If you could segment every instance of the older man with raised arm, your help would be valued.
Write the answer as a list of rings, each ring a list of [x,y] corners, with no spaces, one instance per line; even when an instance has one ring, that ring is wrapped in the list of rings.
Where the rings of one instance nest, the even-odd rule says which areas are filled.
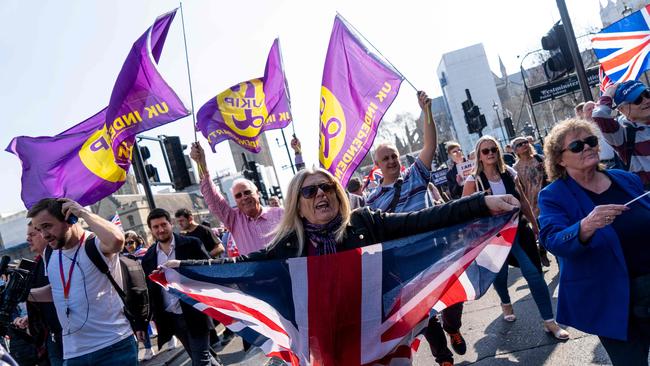
[[[423,112],[424,145],[415,162],[403,171],[398,150],[394,145],[387,143],[381,143],[375,151],[374,160],[382,172],[384,177],[380,185],[375,188],[366,199],[366,204],[374,210],[381,210],[387,212],[411,212],[425,208],[425,197],[428,185],[431,180],[431,167],[437,144],[437,134],[435,122],[427,117],[431,105],[431,101],[425,92],[419,91],[417,95],[419,104]],[[463,355],[466,351],[466,343],[460,332],[463,304],[459,303],[451,306],[441,312],[444,329],[437,317],[432,317],[425,332],[425,337],[436,360],[441,366],[453,365],[453,355],[448,347],[444,331],[449,333],[452,347],[457,353]]]
[[[130,325],[124,313],[124,304],[105,274],[101,273],[88,256],[84,246],[93,245],[101,254],[117,284],[123,282],[118,255],[122,250],[124,243],[124,235],[117,226],[82,207],[79,203],[65,198],[44,198],[29,209],[27,217],[32,219],[33,226],[54,249],[46,268],[51,286],[51,293],[60,323],[62,327],[63,357],[67,366],[137,365],[137,345]],[[76,218],[83,219],[87,224],[89,231],[84,230],[80,224],[76,223]]]
[[[257,187],[251,181],[244,179],[235,180],[232,187],[232,193],[237,204],[237,208],[232,208],[227,200],[219,191],[210,177],[206,163],[204,149],[197,143],[192,144],[191,157],[198,163],[200,174],[200,189],[211,213],[221,220],[231,233],[237,245],[240,254],[244,255],[262,249],[272,238],[271,233],[280,221],[284,212],[282,207],[263,207],[260,202],[260,197]]]

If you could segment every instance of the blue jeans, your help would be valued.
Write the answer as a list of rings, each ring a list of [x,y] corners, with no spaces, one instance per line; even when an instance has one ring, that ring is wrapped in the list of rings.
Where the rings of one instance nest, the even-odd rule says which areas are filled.
[[[85,355],[69,359],[64,360],[63,366],[111,366],[115,365],[126,366],[138,366],[138,354],[137,343],[134,336],[129,336],[123,340],[111,345]]]
[[[63,366],[63,357],[62,342],[60,334],[58,336],[54,336],[55,342],[52,338],[52,334],[49,334],[46,341],[46,346],[48,354],[48,358],[51,366]]]
[[[554,318],[548,287],[543,276],[530,260],[516,239],[512,246],[511,253],[518,262],[523,276],[527,282],[531,293],[543,320],[550,320]],[[508,291],[507,283],[508,281],[508,271],[509,267],[506,261],[497,275],[493,284],[502,304],[509,304],[511,300]]]
[[[151,325],[149,322],[147,329],[144,332],[144,339],[143,344],[146,349],[152,348],[150,334],[151,330],[152,332]]]

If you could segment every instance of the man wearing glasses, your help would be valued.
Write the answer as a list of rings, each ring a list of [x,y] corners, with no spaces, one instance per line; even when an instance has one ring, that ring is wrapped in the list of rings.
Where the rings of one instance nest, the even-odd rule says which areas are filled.
[[[204,150],[198,143],[194,143],[190,154],[199,167],[200,177],[200,189],[211,213],[217,217],[231,233],[241,256],[260,250],[265,247],[272,239],[271,233],[280,221],[284,212],[283,207],[262,207],[258,190],[254,183],[246,179],[238,179],[234,181],[231,191],[238,207],[232,208],[211,179],[207,167]]]
[[[461,174],[463,172],[458,172],[458,165],[466,161],[460,144],[454,141],[449,141],[445,144],[446,146],[447,154],[451,160],[451,164],[446,175],[449,191],[451,198],[456,199],[460,198],[462,194],[464,179]]]
[[[650,121],[650,91],[643,83],[631,80],[618,84],[612,85],[605,90],[592,114],[594,120],[601,130],[605,139],[616,151],[626,165],[627,170],[637,174],[641,179],[647,191],[650,187],[650,147],[650,129],[648,125]],[[613,105],[622,116],[616,119]]]

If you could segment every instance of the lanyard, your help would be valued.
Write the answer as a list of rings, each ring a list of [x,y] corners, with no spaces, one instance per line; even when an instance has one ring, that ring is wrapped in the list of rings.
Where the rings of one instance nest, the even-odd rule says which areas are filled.
[[[80,249],[84,242],[85,238],[85,232],[81,238],[77,249],[73,257],[68,273],[68,282],[65,281],[64,273],[62,261],[62,250],[59,250],[59,263],[60,275],[64,288],[64,297],[67,302],[70,292],[71,282],[72,275],[74,270],[77,257]]]

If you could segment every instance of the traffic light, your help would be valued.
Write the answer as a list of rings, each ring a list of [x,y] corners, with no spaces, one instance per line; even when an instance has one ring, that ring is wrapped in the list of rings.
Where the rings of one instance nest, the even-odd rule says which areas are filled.
[[[174,185],[174,189],[178,191],[182,190],[188,186],[192,185],[192,181],[190,177],[189,167],[187,166],[185,156],[183,150],[187,148],[187,145],[182,145],[178,136],[166,136],[164,139],[164,145],[166,154],[169,161],[172,177],[171,177]]]
[[[548,60],[544,62],[543,67],[547,78],[551,81],[556,79],[574,70],[575,66],[573,61],[563,25],[557,22],[541,40],[542,48],[550,52],[550,56]]]
[[[144,169],[147,177],[150,181],[155,182],[160,182],[160,180],[157,169],[151,164],[147,163],[147,161],[151,156],[149,148],[145,146],[140,146],[139,149],[141,158],[144,164]],[[140,177],[136,173],[136,180],[142,184]]]
[[[259,173],[257,163],[254,161],[248,161],[248,170],[244,170],[244,176],[248,179],[254,182],[259,192],[264,200],[268,200],[268,193],[266,189],[265,185]],[[248,174],[250,177],[245,176]]]
[[[508,139],[511,140],[515,137],[516,133],[513,123],[512,119],[509,117],[503,118],[503,122],[508,136]]]

